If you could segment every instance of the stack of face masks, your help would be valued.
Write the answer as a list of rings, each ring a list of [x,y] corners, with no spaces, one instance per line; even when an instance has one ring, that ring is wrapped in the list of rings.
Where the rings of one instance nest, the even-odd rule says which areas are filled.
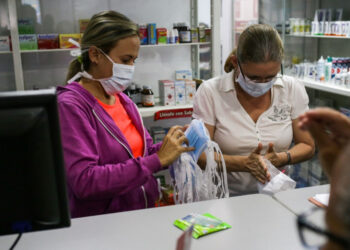
[[[176,204],[228,197],[229,195],[227,181],[227,175],[225,162],[221,151],[219,147],[215,142],[211,141],[203,122],[199,120],[193,120],[190,125],[185,134],[189,142],[189,147],[195,147],[194,151],[182,154],[170,167],[170,174],[173,180],[174,194],[174,199]],[[206,167],[204,171],[196,164],[199,157],[204,151],[206,158]]]

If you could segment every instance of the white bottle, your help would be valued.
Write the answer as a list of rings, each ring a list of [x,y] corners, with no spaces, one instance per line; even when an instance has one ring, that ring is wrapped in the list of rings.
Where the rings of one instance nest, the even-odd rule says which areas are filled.
[[[174,37],[174,41],[175,39],[174,43],[178,44],[180,39],[179,36],[179,34],[178,29],[174,28],[176,29],[173,29]]]
[[[322,57],[318,60],[317,65],[317,80],[322,81],[324,81],[325,77],[325,62],[323,58],[323,56],[320,56]]]
[[[350,71],[345,74],[347,74],[346,77],[345,82],[345,86],[346,88],[350,88]]]
[[[327,57],[327,61],[325,63],[325,80],[326,82],[330,82],[331,78],[332,70],[332,59],[331,57]]]

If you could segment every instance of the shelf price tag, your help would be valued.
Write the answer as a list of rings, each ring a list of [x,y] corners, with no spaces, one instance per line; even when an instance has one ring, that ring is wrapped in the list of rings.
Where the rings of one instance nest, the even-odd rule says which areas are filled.
[[[181,118],[188,117],[192,117],[193,109],[194,108],[182,108],[184,109],[179,109],[163,110],[159,111],[154,114],[154,119],[155,121],[159,120],[168,119]]]

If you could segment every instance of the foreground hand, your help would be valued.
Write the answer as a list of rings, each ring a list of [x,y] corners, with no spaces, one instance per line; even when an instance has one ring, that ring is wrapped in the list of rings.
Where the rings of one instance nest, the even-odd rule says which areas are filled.
[[[259,143],[258,147],[248,156],[245,162],[245,166],[252,175],[260,182],[264,184],[265,184],[265,182],[270,180],[270,175],[268,172],[267,167],[262,156],[260,154],[262,149],[262,145],[263,144]]]
[[[186,152],[193,151],[195,147],[184,147],[183,145],[184,143],[188,145],[188,141],[186,137],[183,132],[183,128],[180,126],[175,126],[171,127],[164,139],[161,147],[157,153],[162,167],[168,166],[176,160],[181,154],[181,153]]]
[[[284,159],[285,159],[284,155],[281,154],[285,154],[284,152],[276,153],[276,150],[275,152],[273,143],[269,143],[268,149],[264,157],[268,160],[277,168],[283,166],[285,161]]]
[[[334,110],[327,108],[320,108],[309,111],[299,117],[299,125],[302,129],[310,131],[316,142],[318,146],[319,150],[319,157],[324,170],[325,170],[326,174],[330,177],[333,165],[341,153],[344,149],[346,145],[350,140],[350,120],[344,115]]]

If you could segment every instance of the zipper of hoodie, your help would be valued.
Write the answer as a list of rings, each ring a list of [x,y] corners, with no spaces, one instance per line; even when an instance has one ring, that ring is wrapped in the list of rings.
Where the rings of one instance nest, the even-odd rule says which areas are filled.
[[[124,147],[132,158],[134,159],[134,157],[131,153],[127,146],[118,139],[107,127],[96,113],[94,109],[92,109],[92,111],[94,115],[102,125],[114,139]],[[148,202],[147,197],[144,186],[142,184],[141,188],[145,201],[145,208],[148,208]],[[144,142],[145,140],[145,131],[144,131],[142,119],[141,118],[142,127],[144,134]],[[144,153],[145,155],[145,151],[144,149]]]

